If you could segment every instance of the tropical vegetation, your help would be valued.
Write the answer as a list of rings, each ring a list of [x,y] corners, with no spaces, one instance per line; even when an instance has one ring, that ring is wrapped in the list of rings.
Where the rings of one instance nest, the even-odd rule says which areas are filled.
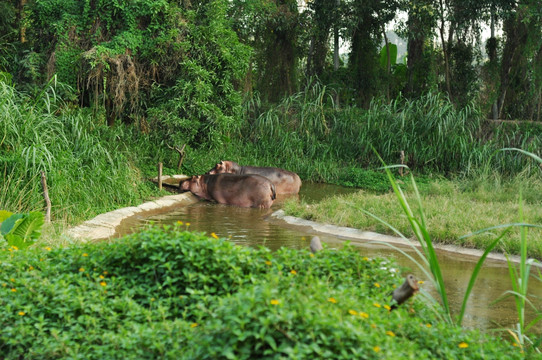
[[[0,2],[0,247],[1,318],[0,351],[6,358],[111,357],[234,357],[267,356],[359,358],[399,357],[476,358],[538,356],[541,338],[531,335],[523,311],[532,304],[527,287],[534,256],[540,260],[540,150],[542,146],[542,10],[538,0],[431,1],[289,0],[134,0],[12,0]],[[223,241],[174,229],[151,229],[111,243],[78,245],[65,238],[62,230],[97,214],[165,194],[148,181],[161,161],[167,173],[201,174],[226,158],[245,164],[282,167],[297,172],[304,181],[327,182],[364,189],[360,195],[313,205],[287,203],[286,209],[300,216],[331,221],[338,210],[346,225],[398,233],[426,245],[420,260],[439,291],[441,307],[429,307],[417,297],[406,307],[390,312],[383,308],[399,278],[384,270],[380,259],[366,260],[349,250],[315,255],[285,249],[276,253],[234,247]],[[458,327],[462,320],[450,314],[439,266],[432,251],[433,240],[520,254],[519,270],[509,263],[519,320],[510,344]],[[49,188],[52,224],[43,224],[42,172]],[[177,168],[178,153],[170,149],[183,146],[186,152],[182,168]],[[384,171],[384,164],[401,164]]]

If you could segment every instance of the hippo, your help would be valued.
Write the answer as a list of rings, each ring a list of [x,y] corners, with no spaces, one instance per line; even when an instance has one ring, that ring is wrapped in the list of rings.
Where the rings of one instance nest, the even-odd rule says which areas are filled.
[[[232,161],[221,161],[206,174],[212,174],[229,173],[241,175],[246,174],[257,174],[268,178],[275,185],[277,194],[297,194],[301,186],[301,180],[297,174],[293,172],[279,168],[271,167],[240,166],[240,165]]]
[[[194,176],[190,179],[181,181],[179,185],[179,190],[190,191],[196,196],[223,204],[234,205],[241,207],[270,208],[276,198],[276,192],[274,184],[268,179],[262,176],[254,174],[237,175],[233,174],[215,174],[209,175],[204,175]]]

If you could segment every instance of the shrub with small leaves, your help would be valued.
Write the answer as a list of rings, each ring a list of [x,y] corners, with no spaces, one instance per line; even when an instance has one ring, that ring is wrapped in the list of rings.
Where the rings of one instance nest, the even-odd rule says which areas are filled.
[[[460,358],[477,359],[496,358],[506,354],[507,358],[522,358],[519,350],[506,342],[487,337],[476,331],[466,330],[440,323],[436,314],[415,297],[390,313],[390,292],[403,281],[393,264],[381,259],[368,259],[347,245],[343,250],[325,250],[313,255],[305,250],[282,249],[274,253],[265,248],[254,249],[234,245],[226,240],[188,232],[177,225],[151,228],[110,243],[75,245],[68,248],[30,248],[23,252],[11,248],[0,250],[0,311],[0,352],[5,359],[54,359],[59,358],[112,359],[144,359],[167,358],[183,359],[322,358],[338,359],[367,358]]]

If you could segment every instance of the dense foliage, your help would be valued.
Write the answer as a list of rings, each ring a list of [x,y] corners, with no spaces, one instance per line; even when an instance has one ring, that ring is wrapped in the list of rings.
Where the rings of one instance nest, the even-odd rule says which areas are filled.
[[[416,297],[394,311],[388,311],[391,290],[402,282],[395,265],[381,259],[367,259],[349,247],[339,251],[323,251],[313,256],[306,250],[283,249],[275,254],[264,248],[254,249],[236,246],[225,240],[182,231],[180,224],[172,228],[152,228],[109,244],[103,243],[58,248],[33,249],[23,252],[4,247],[0,252],[0,298],[2,331],[0,335],[0,351],[5,359],[57,358],[61,357],[93,359],[193,358],[305,358],[366,359],[386,357],[441,359],[457,358],[480,359],[507,357],[522,359],[520,352],[509,343],[445,324]]]
[[[255,90],[266,100],[274,102],[299,90],[307,77],[317,77],[327,85],[337,86],[340,104],[368,106],[374,97],[392,99],[402,93],[412,100],[429,91],[442,91],[459,107],[475,99],[486,117],[540,120],[542,78],[542,11],[537,0],[434,1],[430,0],[399,1],[355,0],[328,1],[316,0],[303,4],[290,0],[225,1],[188,1],[154,0],[150,1],[54,0],[12,0],[2,2],[0,18],[0,71],[10,72],[20,88],[31,88],[46,81],[54,74],[77,90],[79,105],[105,107],[109,124],[118,119],[147,125],[147,121],[158,121],[157,126],[171,127],[170,133],[185,141],[200,140],[213,131],[230,132],[240,98],[237,90],[249,93]],[[393,46],[406,45],[399,60]],[[188,131],[182,137],[178,131]],[[154,108],[154,117],[148,113]]]

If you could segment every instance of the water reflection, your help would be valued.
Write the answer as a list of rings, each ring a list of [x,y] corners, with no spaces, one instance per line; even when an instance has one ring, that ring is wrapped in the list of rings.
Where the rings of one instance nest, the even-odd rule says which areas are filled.
[[[234,207],[202,201],[192,205],[181,207],[171,212],[138,219],[130,224],[124,233],[134,231],[152,221],[164,224],[171,224],[181,221],[190,223],[190,230],[216,234],[220,237],[228,238],[236,244],[255,247],[264,245],[274,251],[283,246],[299,249],[304,248],[308,249],[310,238],[316,233],[309,228],[288,225],[284,221],[268,218],[272,212],[279,209],[285,198],[280,196],[271,209],[266,210]],[[485,330],[507,327],[515,327],[517,316],[514,301],[511,297],[503,301],[493,303],[511,287],[508,271],[505,263],[494,260],[486,260],[485,266],[481,271],[470,298],[463,325],[467,327],[475,327]],[[459,311],[465,290],[477,259],[449,252],[439,251],[439,258],[449,298],[450,306],[455,312]],[[424,279],[424,274],[409,260],[399,252],[384,245],[351,240],[352,244],[358,247],[360,252],[367,256],[393,258],[399,264],[410,268],[412,273],[420,279]],[[304,183],[298,198],[308,202],[320,201],[324,197],[357,191],[336,186],[323,184],[310,184]],[[340,248],[346,240],[326,234],[318,234],[322,241],[332,248]],[[530,293],[542,299],[542,287],[539,281],[532,278],[530,284]],[[436,298],[436,294],[427,281],[423,287]],[[415,252],[407,248],[402,249],[413,256]],[[532,312],[527,311],[528,319],[534,318]],[[533,304],[539,309],[541,304],[539,300]],[[536,332],[542,332],[539,327]]]

